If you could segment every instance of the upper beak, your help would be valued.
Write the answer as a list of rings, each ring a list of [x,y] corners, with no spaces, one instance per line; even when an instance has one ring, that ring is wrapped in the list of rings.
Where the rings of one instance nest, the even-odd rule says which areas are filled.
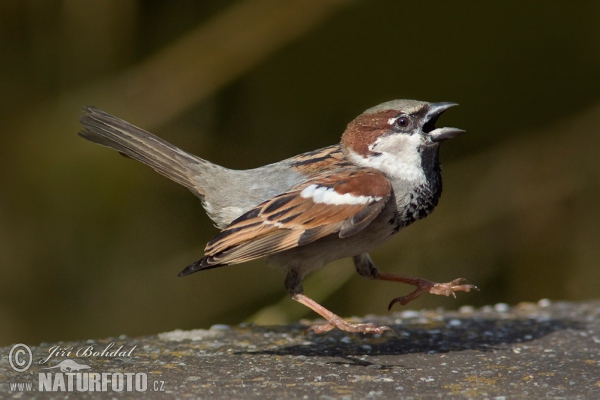
[[[435,128],[435,123],[439,116],[445,111],[450,108],[458,105],[457,103],[447,102],[441,102],[439,103],[432,103],[428,112],[425,118],[425,123],[423,127],[423,130],[433,142],[439,142],[453,138],[465,132],[464,130],[451,127]]]

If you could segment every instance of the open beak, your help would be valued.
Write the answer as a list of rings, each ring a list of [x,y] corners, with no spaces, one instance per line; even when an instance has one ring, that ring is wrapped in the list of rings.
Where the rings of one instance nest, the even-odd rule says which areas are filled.
[[[441,102],[439,103],[431,103],[430,108],[425,118],[425,123],[423,127],[423,132],[429,137],[432,142],[441,142],[445,140],[453,138],[465,132],[464,130],[451,127],[435,128],[435,123],[440,115],[449,108],[459,105],[457,103],[445,102]]]

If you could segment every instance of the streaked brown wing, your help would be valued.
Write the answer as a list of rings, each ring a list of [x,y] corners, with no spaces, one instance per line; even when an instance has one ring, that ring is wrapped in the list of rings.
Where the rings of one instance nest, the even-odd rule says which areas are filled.
[[[364,229],[381,211],[391,195],[391,185],[385,176],[375,170],[353,168],[338,171],[306,182],[257,206],[235,220],[206,245],[204,258],[186,268],[180,276],[204,269],[243,262],[277,253],[295,247],[305,245],[333,233],[338,233],[340,237],[348,237]]]

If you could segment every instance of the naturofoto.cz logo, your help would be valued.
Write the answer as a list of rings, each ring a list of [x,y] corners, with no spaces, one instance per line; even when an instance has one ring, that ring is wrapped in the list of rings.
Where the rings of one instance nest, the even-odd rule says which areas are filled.
[[[54,392],[72,392],[76,391],[81,392],[105,392],[109,391],[120,392],[133,392],[131,391],[143,392],[147,391],[148,387],[147,375],[144,373],[108,373],[83,372],[61,372],[53,373],[50,372],[46,373],[39,373],[39,379],[38,390],[41,392],[45,391]]]
[[[38,373],[38,385],[31,382],[14,382],[9,384],[11,391],[16,392],[32,391],[47,392],[128,392],[164,391],[164,381],[152,381],[152,387],[148,387],[147,373],[97,372],[91,371],[92,366],[67,358],[54,365],[50,365],[41,369]],[[44,365],[54,357],[65,357],[82,355],[91,356],[113,357],[120,356],[131,356],[135,346],[128,351],[121,346],[115,349],[114,342],[100,350],[93,349],[93,345],[80,348],[80,349],[53,347],[49,349],[49,356],[41,360],[37,364]],[[9,356],[9,364],[15,372],[25,372],[30,368],[33,362],[33,356],[30,348],[22,343],[12,346]]]

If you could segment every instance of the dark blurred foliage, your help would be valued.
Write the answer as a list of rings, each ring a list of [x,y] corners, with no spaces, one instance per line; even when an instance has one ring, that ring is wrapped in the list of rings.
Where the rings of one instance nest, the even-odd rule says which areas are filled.
[[[202,255],[204,244],[217,233],[195,197],[142,165],[77,137],[80,107],[89,103],[130,121],[199,156],[235,169],[254,167],[337,142],[347,122],[370,106],[395,98],[460,102],[439,123],[464,128],[469,132],[443,146],[445,193],[435,214],[409,228],[373,255],[382,270],[443,281],[463,276],[481,287],[481,292],[458,294],[458,299],[424,296],[410,308],[530,301],[544,297],[569,300],[598,297],[600,246],[600,169],[598,162],[600,111],[600,2],[590,1],[521,2],[272,0],[219,1],[47,1],[3,0],[0,9],[0,345],[97,337],[144,334],[253,320],[264,324],[315,316],[285,297],[282,273],[260,261],[203,272],[180,280],[175,274]],[[358,278],[347,259],[316,272],[305,284],[306,292],[344,316],[385,312],[389,301],[413,288]]]

